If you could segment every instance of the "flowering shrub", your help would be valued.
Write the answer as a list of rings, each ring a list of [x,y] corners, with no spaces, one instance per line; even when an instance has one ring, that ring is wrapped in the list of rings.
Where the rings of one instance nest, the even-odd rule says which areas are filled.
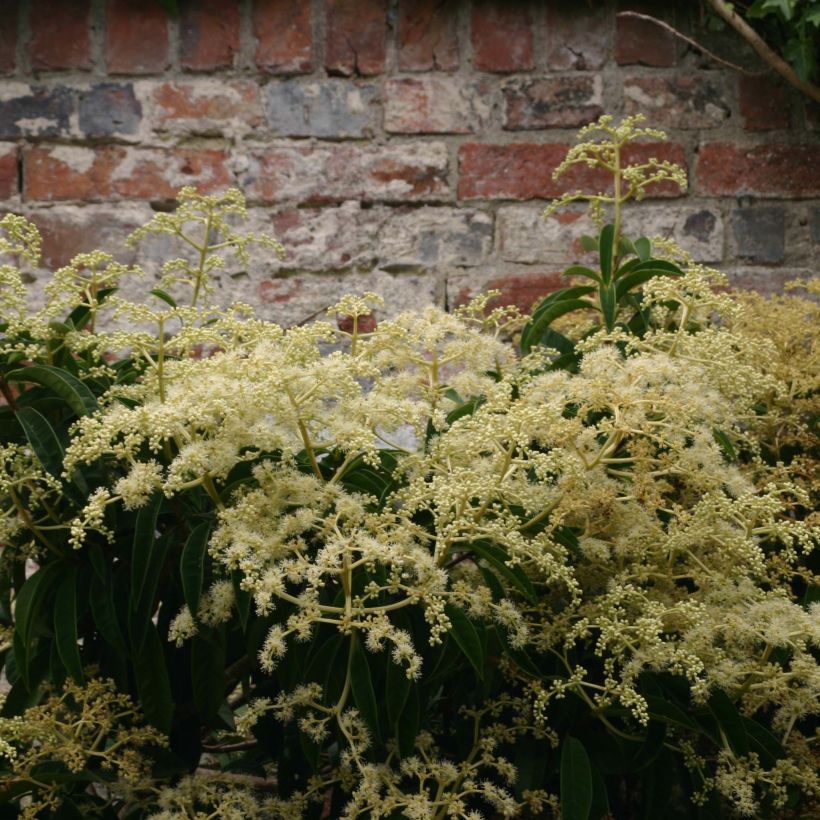
[[[184,188],[175,213],[159,214],[131,240],[167,233],[184,248],[143,305],[118,297],[118,283],[141,273],[95,251],[56,272],[44,308],[29,311],[20,267],[38,259],[38,232],[20,217],[4,217],[0,367],[3,496],[0,520],[0,654],[10,686],[0,717],[0,800],[2,817],[442,818],[807,816],[817,811],[820,684],[814,466],[818,412],[818,303],[794,296],[727,296],[722,279],[667,243],[620,237],[620,205],[658,181],[680,179],[680,170],[660,163],[620,167],[621,147],[644,134],[634,118],[616,126],[606,117],[568,157],[614,171],[613,193],[590,197],[601,220],[612,204],[616,219],[584,242],[599,253],[599,269],[571,268],[586,281],[546,298],[529,321],[485,296],[449,315],[435,308],[365,325],[378,296],[346,297],[329,312],[344,321],[283,328],[258,319],[242,304],[223,309],[208,302],[211,278],[232,252],[248,260],[257,246],[279,252],[278,242],[237,232],[245,204],[237,191],[209,197]]]

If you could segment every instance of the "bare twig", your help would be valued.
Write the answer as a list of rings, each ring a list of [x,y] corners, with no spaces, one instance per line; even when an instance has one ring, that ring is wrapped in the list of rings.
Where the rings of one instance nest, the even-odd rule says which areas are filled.
[[[689,44],[707,56],[714,61],[724,65],[734,70],[749,76],[760,76],[766,74],[769,70],[758,72],[751,71],[720,57],[680,31],[664,21],[649,15],[633,11],[624,11],[617,14],[618,17],[629,17],[644,20],[652,23],[668,31],[678,38]]]
[[[810,82],[800,79],[790,65],[768,46],[765,42],[751,27],[748,23],[722,0],[706,0],[716,13],[750,44],[761,58],[792,85],[814,101],[820,102],[820,87]]]

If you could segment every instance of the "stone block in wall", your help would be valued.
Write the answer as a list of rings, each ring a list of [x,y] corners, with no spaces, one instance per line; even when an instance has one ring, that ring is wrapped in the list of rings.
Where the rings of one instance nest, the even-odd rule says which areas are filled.
[[[188,70],[209,71],[220,68],[231,68],[234,62],[234,58],[239,49],[240,17],[239,4],[227,2],[223,0],[189,0],[180,4],[179,25],[180,47],[180,62],[183,68]]]
[[[389,202],[443,200],[451,197],[448,175],[448,147],[443,142],[416,142],[381,146],[339,143],[330,145],[301,146],[288,143],[277,143],[249,152],[249,167],[243,187],[250,199],[265,202],[297,202],[324,204],[353,200],[369,202]]]
[[[398,61],[400,70],[413,71],[427,71],[434,70],[453,71],[459,67],[457,16],[454,0],[399,0],[397,29],[398,43]]]
[[[76,69],[87,70],[91,68],[91,49],[89,31],[91,0],[74,0],[70,3],[63,0],[31,0],[31,39],[29,45],[29,51],[32,68],[37,71]]]
[[[761,131],[790,128],[791,120],[790,112],[791,104],[791,94],[784,84],[767,77],[752,77],[740,74],[737,81],[739,107],[744,129],[748,131]]]
[[[550,69],[558,71],[571,70],[599,70],[610,57],[612,16],[609,4],[601,2],[585,6],[580,14],[577,0],[551,0],[546,6],[547,63]]]
[[[92,139],[115,136],[130,136],[139,133],[142,119],[142,107],[135,95],[133,84],[127,83],[100,83],[78,93],[78,102],[79,128],[84,137]]]
[[[183,80],[171,82],[144,81],[137,84],[137,94],[146,103],[146,115],[150,128],[157,132],[181,135],[228,134],[257,127],[263,120],[259,88],[252,80],[213,78],[209,77],[193,80]]]
[[[195,148],[156,149],[116,146],[87,147],[58,145],[24,148],[24,199],[31,201],[50,201],[73,200],[93,202],[128,200],[172,200],[180,188],[186,185],[195,185],[205,194],[222,190],[233,185],[233,177],[229,169],[227,156],[223,150]]]
[[[695,169],[696,192],[704,195],[800,198],[820,197],[820,144],[785,144],[747,145],[723,142],[703,144],[698,153]]]
[[[255,62],[260,70],[273,74],[297,74],[309,72],[313,69],[311,4],[306,2],[296,3],[291,0],[254,0],[252,11],[252,31],[256,39]]]
[[[809,220],[809,230],[811,242],[816,245],[820,245],[820,207],[814,207],[810,209]]]
[[[268,126],[279,136],[334,138],[358,138],[372,135],[377,123],[378,112],[375,104],[378,98],[378,90],[374,84],[356,84],[340,79],[326,79],[314,81],[288,80],[271,82],[262,91]]]
[[[474,0],[472,7],[471,27],[470,31],[473,54],[473,64],[476,69],[489,72],[502,73],[531,70],[534,66],[534,41],[531,15],[528,5],[521,3],[510,3],[503,0]]]
[[[712,205],[705,203],[701,205],[665,205],[661,207],[646,207],[640,204],[625,210],[623,217],[623,233],[633,239],[641,236],[660,237],[673,240],[697,262],[706,263],[715,263],[723,259],[724,237],[725,232],[724,221],[720,210]]]
[[[106,26],[105,43],[106,65],[108,74],[120,74],[137,75],[161,72],[169,66],[168,12],[158,3],[146,3],[141,0],[109,0],[106,5]]]
[[[507,272],[487,271],[450,274],[447,279],[447,305],[450,310],[465,304],[475,297],[489,290],[498,290],[502,292],[491,304],[514,305],[527,314],[545,296],[554,291],[567,286],[567,280],[557,271]]]
[[[595,256],[584,252],[580,243],[580,237],[585,234],[589,235],[597,233],[594,223],[585,211],[565,211],[553,213],[546,221],[543,216],[544,206],[531,204],[501,206],[497,214],[497,242],[501,258],[508,262],[543,265],[559,271],[573,263],[594,264]]]
[[[732,214],[732,226],[735,245],[735,254],[738,259],[753,262],[775,264],[783,262],[785,258],[785,210],[778,206],[756,206],[751,208],[735,209]]]
[[[672,76],[632,76],[624,79],[623,92],[624,109],[627,114],[644,113],[650,126],[684,129],[702,129],[719,127],[730,115],[731,111],[721,80],[690,75]]]
[[[762,267],[725,266],[720,269],[727,277],[730,287],[742,290],[753,290],[764,295],[782,293],[787,282],[797,279],[810,279],[817,276],[817,269],[803,268],[791,266],[766,268]]]
[[[384,0],[325,0],[326,30],[325,57],[325,67],[330,73],[345,76],[370,76],[382,73],[385,67],[386,47],[387,7]]]
[[[490,117],[489,85],[479,82],[466,83],[463,79],[450,75],[430,76],[417,78],[399,78],[388,80],[384,88],[384,129],[390,133],[469,134],[481,129]]]
[[[567,191],[580,190],[594,192],[606,189],[611,185],[611,177],[602,171],[578,165],[574,166],[557,180],[552,179],[552,173],[564,158],[569,147],[565,144],[544,144],[520,143],[501,145],[466,143],[459,147],[459,170],[458,199],[515,199],[520,200],[556,197]],[[625,162],[646,161],[649,157],[675,162],[686,167],[686,156],[683,147],[675,142],[634,144],[623,153]],[[665,181],[647,188],[647,196],[673,197],[681,195],[677,185]]]
[[[57,137],[67,135],[70,128],[70,118],[74,111],[75,101],[73,91],[64,86],[48,87],[41,85],[32,85],[15,81],[5,81],[0,89],[0,139]]]
[[[507,130],[534,130],[548,128],[572,128],[579,127],[595,120],[604,112],[602,101],[602,80],[600,75],[572,75],[545,77],[536,79],[518,78],[505,84],[503,88],[503,127]]]
[[[616,23],[614,52],[616,61],[619,65],[633,65],[638,64],[655,67],[671,67],[677,64],[677,41],[672,33],[650,21],[641,18],[616,16]],[[618,11],[634,10],[663,18],[663,13],[657,4],[629,2],[618,4]]]

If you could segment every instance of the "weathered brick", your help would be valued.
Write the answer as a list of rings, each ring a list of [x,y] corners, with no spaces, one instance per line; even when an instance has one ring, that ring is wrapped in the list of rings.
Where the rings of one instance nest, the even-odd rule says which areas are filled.
[[[384,123],[385,130],[392,133],[470,134],[488,119],[491,110],[487,100],[490,92],[486,85],[479,83],[467,84],[459,77],[430,75],[425,77],[392,79],[385,84],[385,100]]]
[[[743,195],[758,197],[790,197],[799,198],[820,196],[820,145],[808,144],[786,144],[750,145],[716,142],[701,146],[697,159],[695,170],[698,192],[703,194],[736,196]]]
[[[399,66],[402,70],[417,71],[441,70],[446,71],[457,70],[459,63],[457,25],[457,8],[453,0],[400,0],[398,12],[398,52]]]
[[[528,6],[520,3],[508,3],[501,0],[476,0],[473,6],[471,25],[471,38],[473,50],[473,64],[478,70],[501,73],[532,69],[534,65],[532,22]]]
[[[190,70],[210,70],[232,66],[235,54],[239,48],[239,5],[235,3],[226,3],[222,0],[183,0],[180,4],[180,62],[183,67]]]
[[[274,145],[253,152],[245,188],[250,199],[270,202],[279,201],[295,201],[321,204],[348,200],[375,201],[441,200],[451,197],[448,182],[448,152],[446,144],[433,142],[406,145],[366,146],[347,144],[314,146]]]
[[[408,270],[441,267],[449,269],[456,267],[471,267],[482,264],[487,258],[492,248],[493,238],[493,220],[491,215],[480,210],[443,207],[424,207],[408,209],[392,209],[378,232],[378,245],[379,267],[385,270],[398,272]]]
[[[566,191],[579,189],[589,191],[607,189],[612,185],[608,173],[583,166],[575,166],[557,180],[552,180],[552,173],[565,156],[569,146],[563,144],[536,144],[520,143],[508,145],[492,145],[468,143],[459,147],[459,170],[458,199],[486,198],[523,200],[559,196]],[[644,161],[651,157],[685,165],[685,152],[681,145],[674,143],[637,143],[624,153],[624,162],[629,163]],[[681,193],[673,183],[658,183],[647,190],[647,196],[677,196]]]
[[[7,6],[0,15],[0,74],[6,74],[13,73],[16,67],[17,32],[18,22],[18,5],[14,3]]]
[[[695,261],[706,263],[714,263],[723,260],[724,232],[724,224],[721,212],[716,208],[707,204],[678,206],[666,204],[662,207],[648,207],[639,204],[625,208],[622,225],[624,234],[634,239],[640,236],[661,237],[673,240],[685,250],[690,253]]]
[[[19,192],[18,185],[18,150],[15,144],[0,144],[0,200],[7,200],[17,196]]]
[[[547,64],[551,70],[599,70],[609,57],[611,36],[611,9],[605,2],[585,6],[581,14],[576,0],[550,0],[546,7]]]
[[[598,233],[595,224],[585,211],[563,211],[555,213],[545,220],[542,205],[521,204],[504,206],[499,209],[497,215],[497,240],[500,256],[504,261],[528,264],[542,264],[554,269],[562,269],[573,263],[594,261],[595,254],[587,255],[580,244],[580,236]]]
[[[169,65],[168,50],[168,12],[157,3],[147,3],[142,0],[108,0],[106,15],[106,61],[108,74],[127,74],[136,75],[162,72]]]
[[[798,268],[788,265],[780,268],[750,267],[727,267],[722,268],[729,281],[730,287],[742,290],[753,290],[764,295],[770,295],[782,293],[787,282],[801,278],[810,279],[817,276],[817,269],[805,268]]]
[[[69,146],[30,147],[24,151],[24,199],[32,201],[50,201],[73,200],[96,202],[128,199],[141,200],[165,200],[173,198],[178,190],[185,185],[195,185],[205,193],[229,187],[233,181],[225,152],[211,149],[143,149],[118,146],[103,146],[96,148]]]
[[[785,257],[785,214],[782,207],[770,206],[759,206],[751,208],[735,209],[732,214],[732,225],[735,244],[735,255],[742,260],[763,263],[781,263]]]
[[[31,22],[32,34],[29,47],[32,67],[36,70],[87,69],[91,68],[89,29],[90,21],[90,0],[76,0],[70,4],[62,0],[31,0]]]
[[[615,59],[619,65],[639,64],[657,67],[670,67],[677,64],[677,44],[673,33],[650,21],[638,18],[616,16]],[[663,14],[659,12],[658,4],[646,3],[628,3],[628,9],[663,18]]]
[[[755,77],[740,75],[738,79],[738,95],[740,112],[745,130],[750,131],[759,131],[789,128],[791,96],[788,90],[783,84],[766,77]]]
[[[344,138],[369,136],[376,124],[377,111],[375,107],[378,92],[374,85],[356,84],[340,79],[328,79],[309,82],[298,80],[288,80],[272,82],[264,89],[264,103],[268,124],[278,134],[284,136],[308,136],[328,138]]]
[[[470,271],[464,274],[451,274],[447,280],[447,299],[450,309],[463,305],[476,296],[489,290],[500,290],[501,294],[492,301],[492,305],[515,305],[527,314],[544,296],[568,284],[559,272],[543,272],[507,273]]]
[[[42,252],[42,264],[52,270],[67,264],[77,254],[103,248],[125,264],[133,264],[137,253],[123,244],[128,235],[140,225],[150,220],[151,214],[146,205],[143,209],[119,205],[115,209],[108,205],[90,206],[63,205],[59,209],[47,208],[28,211],[27,216],[39,229],[43,239]]]
[[[582,75],[578,76],[548,77],[537,79],[514,79],[503,88],[504,104],[504,114],[503,127],[507,130],[531,130],[558,127],[577,127],[593,121],[603,113],[602,100],[602,81],[599,75]]]
[[[812,243],[820,245],[820,208],[816,207],[811,209],[810,214],[810,236]]]
[[[368,76],[383,73],[385,65],[386,35],[386,0],[325,0],[327,28],[325,55],[325,67],[331,73],[346,76],[357,75]]]
[[[309,3],[295,3],[290,0],[254,0],[252,15],[253,33],[257,40],[255,56],[256,65],[261,69],[272,74],[296,74],[310,72],[313,66],[312,54],[311,7]]]
[[[717,81],[701,77],[680,75],[675,77],[637,76],[625,78],[623,92],[625,112],[631,114],[644,113],[653,125],[685,129],[715,128],[730,116],[730,107],[726,100],[726,96]]]
[[[258,87],[254,81],[209,78],[205,79],[153,84],[141,84],[138,92],[151,102],[151,125],[155,131],[183,134],[218,134],[234,128],[239,124],[249,127],[256,127],[263,120]]]
[[[142,117],[142,108],[134,93],[134,87],[129,83],[102,83],[80,93],[78,103],[80,131],[87,137],[96,138],[117,135],[132,135],[138,132]]]
[[[23,137],[53,137],[66,135],[70,128],[70,118],[74,108],[74,100],[71,90],[61,86],[50,88],[9,81],[4,84],[3,93],[0,97],[0,138],[5,139]]]
[[[813,131],[820,130],[820,104],[807,99],[804,104],[805,125],[807,129]]]

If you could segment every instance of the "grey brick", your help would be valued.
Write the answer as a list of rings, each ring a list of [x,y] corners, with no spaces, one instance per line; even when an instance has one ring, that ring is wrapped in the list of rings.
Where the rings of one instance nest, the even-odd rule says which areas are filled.
[[[132,84],[114,83],[102,83],[94,86],[87,91],[81,93],[79,100],[79,124],[82,131],[87,137],[103,137],[119,134],[130,135],[138,132],[142,116],[142,106],[136,98]]]
[[[352,84],[348,81],[331,79],[311,82],[295,80],[273,82],[264,89],[264,105],[268,124],[278,135],[299,137],[350,138],[369,136],[376,123],[376,110],[374,104],[377,98],[377,90],[374,85]]]
[[[774,206],[766,206],[736,210],[732,216],[732,224],[737,256],[740,259],[762,263],[781,263],[785,256],[785,214],[782,208]]]
[[[5,139],[23,137],[52,137],[63,136],[68,132],[74,101],[72,92],[66,88],[60,87],[50,89],[40,86],[29,86],[21,84],[7,83],[0,101],[0,138]]]

